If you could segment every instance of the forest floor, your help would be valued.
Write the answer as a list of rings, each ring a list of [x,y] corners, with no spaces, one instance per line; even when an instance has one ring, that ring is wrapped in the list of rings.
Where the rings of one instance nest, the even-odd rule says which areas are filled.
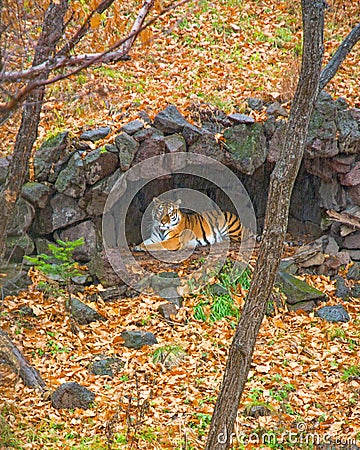
[[[19,378],[6,366],[0,365],[2,392],[0,407],[3,430],[0,434],[0,448],[35,449],[201,449],[204,443],[226,362],[227,353],[234,331],[237,315],[243,304],[248,287],[246,280],[236,288],[228,278],[218,275],[215,280],[229,290],[232,301],[231,312],[225,312],[226,317],[217,320],[210,316],[215,300],[205,288],[196,295],[185,296],[184,305],[169,323],[158,313],[158,306],[165,301],[155,295],[143,294],[108,302],[90,300],[90,295],[98,291],[94,286],[78,296],[108,320],[81,326],[78,336],[71,331],[64,296],[46,295],[34,286],[17,297],[5,299],[0,318],[0,325],[23,351],[27,358],[40,372],[47,385],[45,394],[25,387]],[[329,323],[310,313],[288,311],[286,307],[277,309],[272,317],[265,317],[259,335],[248,381],[241,403],[235,431],[241,444],[234,445],[234,449],[270,448],[275,449],[302,448],[311,450],[313,443],[351,443],[360,438],[360,362],[359,358],[360,336],[360,298],[354,298],[344,301],[335,297],[335,285],[327,276],[307,275],[306,280],[326,294],[328,301],[320,306],[343,303],[351,318],[348,323]],[[50,394],[60,383],[76,381],[96,394],[95,400],[90,409],[56,410],[50,405]],[[159,343],[136,350],[124,347],[120,333],[127,328],[153,332]],[[113,377],[92,375],[88,369],[90,363],[99,355],[120,358],[124,365]],[[177,267],[179,274],[197,269],[203,259],[203,250],[198,250],[194,256]],[[253,418],[247,414],[252,407],[266,407],[270,415]],[[18,312],[20,307],[31,307],[36,317],[23,316]],[[295,250],[292,246],[285,251],[287,256]],[[204,317],[199,316],[199,305],[204,313]],[[153,271],[154,262],[149,260]],[[340,274],[346,275],[345,267]]]
[[[29,360],[40,372],[50,391],[66,381],[77,381],[97,394],[93,406],[87,410],[54,410],[49,401],[49,396],[25,387],[16,374],[0,362],[0,449],[155,449],[202,450],[222,377],[236,319],[229,317],[216,321],[200,320],[196,314],[198,303],[207,299],[203,294],[188,297],[171,325],[157,313],[161,298],[148,295],[119,299],[110,303],[94,302],[89,303],[109,320],[81,327],[81,333],[77,336],[71,333],[63,296],[48,296],[34,287],[16,297],[5,298],[0,311],[0,323]],[[120,127],[145,110],[152,118],[169,104],[174,104],[192,122],[197,122],[196,107],[207,103],[228,112],[245,112],[247,97],[256,97],[289,105],[293,96],[300,65],[301,45],[301,25],[300,2],[265,0],[221,0],[216,2],[201,0],[174,12],[142,35],[132,50],[130,60],[91,69],[49,87],[42,114],[36,148],[46,139],[66,129],[78,136],[86,129],[109,125],[113,131],[101,145],[113,140]],[[233,448],[312,449],[319,439],[329,443],[340,438],[344,444],[360,438],[360,298],[351,298],[346,303],[335,297],[336,284],[326,276],[308,275],[305,280],[328,295],[327,305],[343,303],[352,319],[347,323],[330,324],[312,314],[290,312],[283,308],[264,320],[259,335],[249,378],[240,407],[235,433],[246,442]],[[346,0],[329,0],[325,28],[325,64],[345,36],[359,22],[360,3]],[[351,106],[359,108],[360,48],[358,44],[353,50],[326,90],[335,97],[343,96]],[[96,355],[117,356],[126,363],[114,378],[91,375],[86,368]],[[124,348],[120,334],[125,328],[136,329],[140,328],[156,334],[159,343],[155,346],[134,350]],[[1,156],[11,154],[20,120],[18,112],[2,128]],[[169,345],[182,355],[181,363],[171,368],[156,360],[155,354],[169,352]],[[271,410],[271,416],[252,418],[244,413],[251,406],[265,406]],[[232,293],[234,301],[240,308],[246,294],[246,287]],[[102,31],[83,47],[99,51]],[[23,306],[30,306],[37,317],[22,316],[15,312]],[[118,9],[124,18],[131,17],[125,9],[130,2],[122,2]],[[257,120],[263,120],[264,114],[252,112]],[[340,272],[345,277],[347,267]]]

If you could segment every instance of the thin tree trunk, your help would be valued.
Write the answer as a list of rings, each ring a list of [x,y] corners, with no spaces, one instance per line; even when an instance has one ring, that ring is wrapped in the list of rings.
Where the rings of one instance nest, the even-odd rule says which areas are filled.
[[[46,87],[42,86],[30,94],[24,106],[22,116],[20,127],[17,135],[8,175],[7,179],[0,193],[0,260],[4,256],[6,244],[6,231],[9,223],[13,215],[16,202],[20,195],[22,186],[25,180],[32,148],[37,136],[40,116]],[[33,67],[49,59],[54,54],[57,44],[62,36],[64,27],[64,18],[68,5],[68,0],[61,0],[55,3],[51,3],[46,12],[40,37],[35,50],[35,54],[33,62]],[[47,79],[49,72],[45,71],[39,76],[39,79]]]
[[[34,388],[38,388],[42,390],[46,387],[45,383],[38,372],[34,367],[30,365],[20,350],[13,343],[7,334],[7,333],[0,329],[0,356],[6,360],[6,361],[12,368],[21,378],[26,386]]]
[[[278,268],[287,227],[290,199],[295,179],[299,169],[304,151],[310,118],[317,95],[323,55],[323,32],[325,3],[321,0],[302,0],[304,49],[300,77],[292,107],[284,141],[284,145],[279,159],[271,176],[264,229],[259,254],[250,289],[229,353],[221,388],[214,411],[205,450],[226,450],[230,448],[231,439],[241,397],[248,375],[258,332],[265,313],[267,303],[270,297]]]

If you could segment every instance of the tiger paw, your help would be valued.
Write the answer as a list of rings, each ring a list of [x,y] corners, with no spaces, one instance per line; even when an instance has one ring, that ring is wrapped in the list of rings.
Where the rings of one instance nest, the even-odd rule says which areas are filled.
[[[136,245],[133,249],[134,252],[144,252],[145,250],[144,248],[139,245]]]

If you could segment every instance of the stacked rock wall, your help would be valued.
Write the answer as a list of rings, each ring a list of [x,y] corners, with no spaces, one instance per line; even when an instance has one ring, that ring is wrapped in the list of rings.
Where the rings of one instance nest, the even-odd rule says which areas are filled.
[[[219,113],[215,120],[204,121],[201,128],[191,125],[172,105],[159,113],[152,122],[148,117],[125,124],[118,132],[113,143],[91,151],[87,141],[95,142],[109,133],[110,129],[106,127],[86,131],[77,141],[71,141],[66,131],[47,141],[36,151],[34,159],[35,180],[25,184],[17,208],[17,212],[8,234],[8,254],[14,261],[20,261],[25,254],[46,252],[47,243],[59,238],[73,240],[84,236],[86,245],[75,254],[79,261],[88,262],[102,249],[101,224],[104,205],[111,189],[122,173],[153,156],[186,151],[209,156],[230,167],[244,184],[254,205],[260,228],[264,217],[270,173],[278,156],[284,134],[286,111],[277,103],[267,106],[268,120],[263,124],[255,122],[250,116],[235,114],[229,116]],[[289,231],[295,233],[310,233],[317,237],[323,232],[326,209],[357,216],[360,208],[360,110],[348,108],[343,99],[335,101],[323,91],[320,96],[312,118],[304,160],[293,193],[290,212]],[[226,197],[213,185],[205,180],[179,174],[158,179],[141,190],[133,200],[127,213],[127,239],[132,243],[140,241],[140,226],[142,214],[154,197],[170,189],[185,187],[200,190],[224,209],[231,208]],[[340,247],[348,249],[353,259],[360,260],[360,231],[355,227],[345,232],[340,222],[336,222],[327,230],[334,235]],[[8,167],[8,160],[0,158],[0,183],[4,182]],[[223,132],[224,140],[216,140],[216,132]],[[146,175],[139,172],[135,177],[140,178]]]

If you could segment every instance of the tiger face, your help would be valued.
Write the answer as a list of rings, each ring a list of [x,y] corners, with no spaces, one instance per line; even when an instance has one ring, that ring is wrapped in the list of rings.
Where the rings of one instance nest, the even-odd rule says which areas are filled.
[[[181,214],[179,208],[181,201],[180,199],[174,202],[170,201],[162,201],[156,197],[153,199],[154,205],[152,212],[152,217],[154,221],[159,225],[160,230],[167,230],[173,228],[180,222],[181,218]]]

